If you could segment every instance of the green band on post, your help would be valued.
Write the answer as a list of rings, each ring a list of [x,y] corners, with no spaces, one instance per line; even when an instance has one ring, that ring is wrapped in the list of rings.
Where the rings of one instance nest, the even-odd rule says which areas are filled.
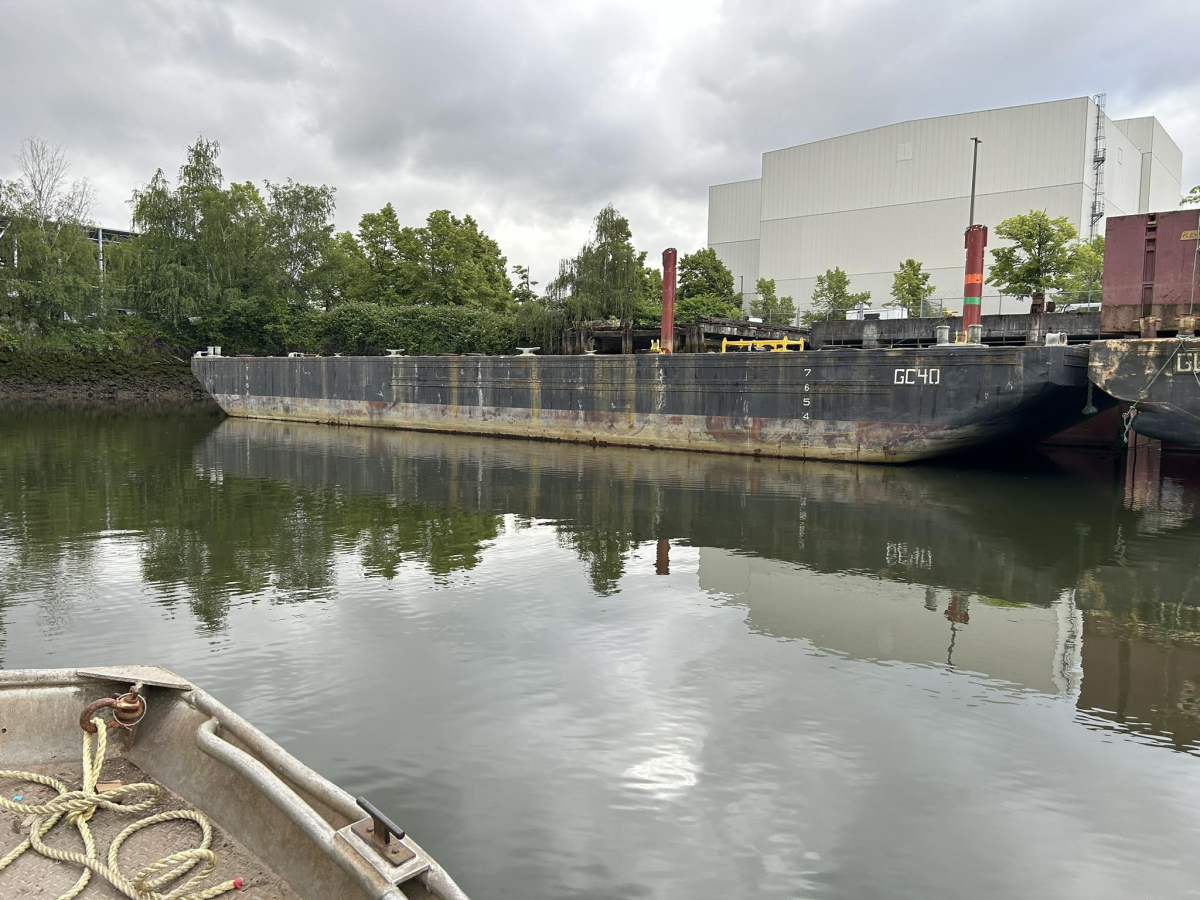
[[[964,305],[980,305],[980,298],[976,297],[964,297]]]

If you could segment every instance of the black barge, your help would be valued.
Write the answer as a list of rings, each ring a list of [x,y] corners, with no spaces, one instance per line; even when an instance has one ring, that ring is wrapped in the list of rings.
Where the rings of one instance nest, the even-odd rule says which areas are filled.
[[[1087,402],[1087,346],[992,347],[954,344],[918,349],[569,356],[343,357],[267,358],[197,356],[191,366],[204,387],[230,416],[841,461],[903,463],[951,454],[985,445],[1033,443],[1078,421]]]

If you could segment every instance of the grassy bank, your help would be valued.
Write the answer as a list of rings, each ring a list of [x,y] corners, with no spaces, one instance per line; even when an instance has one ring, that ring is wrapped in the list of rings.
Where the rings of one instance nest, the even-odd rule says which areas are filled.
[[[172,353],[159,351],[139,352],[133,351],[35,348],[27,350],[0,349],[0,400],[99,401],[135,402],[156,401],[187,403],[206,402],[207,395],[191,373],[188,361]]]

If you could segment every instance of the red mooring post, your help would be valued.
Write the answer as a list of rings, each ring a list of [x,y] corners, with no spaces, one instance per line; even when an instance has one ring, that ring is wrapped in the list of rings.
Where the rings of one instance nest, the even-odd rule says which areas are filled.
[[[674,311],[677,250],[673,248],[669,248],[663,251],[663,285],[660,348],[662,353],[672,353],[674,346]]]
[[[970,226],[965,232],[966,268],[963,307],[963,332],[972,324],[980,324],[985,249],[987,242],[987,226],[975,224]]]

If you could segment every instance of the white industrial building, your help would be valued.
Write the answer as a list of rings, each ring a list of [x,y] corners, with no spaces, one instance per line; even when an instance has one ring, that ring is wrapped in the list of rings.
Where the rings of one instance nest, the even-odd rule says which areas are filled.
[[[1083,237],[1103,233],[1106,216],[1176,209],[1181,197],[1182,152],[1155,117],[1109,120],[1100,99],[1080,98],[910,121],[763,153],[760,178],[712,186],[709,190],[708,243],[731,270],[745,303],[753,299],[758,277],[775,278],[778,296],[793,296],[799,312],[808,308],[817,276],[836,266],[848,273],[853,291],[870,290],[872,307],[889,301],[893,275],[901,261],[910,257],[922,262],[947,309],[960,310],[964,275],[964,231],[968,224],[972,166],[972,137],[980,137],[975,220],[989,227],[989,251],[999,245],[994,228],[1005,218],[1034,209],[1068,218]],[[1000,297],[995,288],[985,284],[982,313],[1027,311],[1028,301]]]

